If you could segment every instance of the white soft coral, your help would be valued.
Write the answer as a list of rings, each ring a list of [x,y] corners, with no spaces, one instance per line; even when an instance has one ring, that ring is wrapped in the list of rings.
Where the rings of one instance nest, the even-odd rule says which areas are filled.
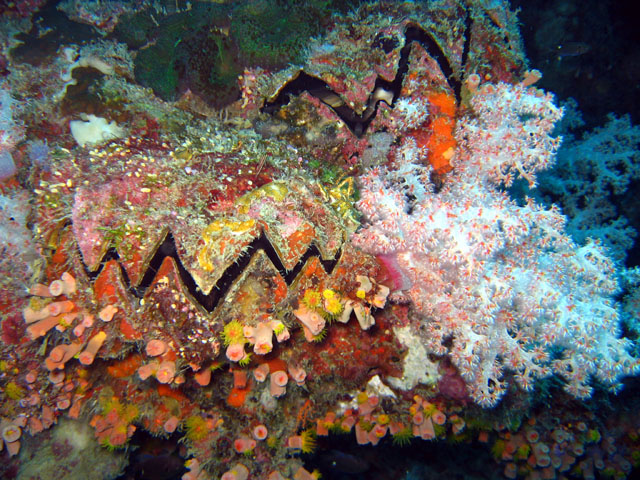
[[[580,398],[592,393],[588,384],[591,374],[617,388],[620,376],[637,372],[638,362],[627,353],[628,341],[619,338],[617,307],[611,298],[617,289],[612,263],[593,242],[579,249],[564,232],[565,220],[556,207],[546,211],[529,199],[525,205],[517,205],[497,186],[519,172],[533,184],[536,171],[549,165],[559,141],[548,135],[560,113],[550,99],[536,90],[503,84],[481,90],[481,98],[471,102],[476,110],[458,122],[458,168],[448,176],[442,189],[437,194],[428,182],[429,170],[421,165],[421,154],[407,139],[390,169],[374,169],[361,178],[361,199],[358,205],[368,222],[352,239],[362,249],[390,258],[408,281],[403,286],[423,324],[423,342],[432,353],[449,355],[467,383],[472,397],[482,406],[493,406],[505,391],[504,370],[510,370],[520,387],[530,391],[536,378],[558,373],[567,380],[566,390]]]

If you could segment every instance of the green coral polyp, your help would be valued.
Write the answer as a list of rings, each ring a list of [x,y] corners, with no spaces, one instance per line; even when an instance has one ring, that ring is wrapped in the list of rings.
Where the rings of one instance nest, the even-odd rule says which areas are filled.
[[[4,392],[6,397],[12,400],[19,400],[24,398],[25,394],[24,389],[18,385],[14,382],[9,382],[5,387]]]
[[[413,437],[413,432],[410,427],[406,427],[392,435],[392,443],[397,446],[406,446],[410,444]]]
[[[206,421],[203,417],[195,415],[190,417],[186,419],[185,425],[186,431],[186,438],[191,441],[198,441],[202,440],[206,438],[209,432],[209,428]]]

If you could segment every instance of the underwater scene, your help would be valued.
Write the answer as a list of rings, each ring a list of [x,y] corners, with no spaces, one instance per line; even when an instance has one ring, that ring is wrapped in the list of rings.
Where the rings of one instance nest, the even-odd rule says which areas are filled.
[[[359,480],[640,479],[640,199],[640,44],[633,1],[595,0],[208,0],[2,0],[0,8],[0,478],[10,480]]]

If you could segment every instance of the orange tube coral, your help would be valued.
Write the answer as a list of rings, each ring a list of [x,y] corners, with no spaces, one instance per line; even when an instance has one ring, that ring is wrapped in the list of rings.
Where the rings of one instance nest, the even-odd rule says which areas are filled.
[[[45,365],[48,370],[60,369],[64,368],[64,364],[78,353],[82,347],[82,343],[73,343],[69,344],[64,344],[54,347],[45,361]]]
[[[86,347],[84,351],[80,354],[79,359],[80,363],[84,365],[91,365],[93,362],[96,354],[103,344],[107,336],[107,334],[103,331],[101,331],[91,338]]]
[[[64,272],[60,279],[54,281],[49,285],[48,289],[51,296],[68,295],[75,293],[76,289],[76,282],[73,276],[71,276],[68,272]]]
[[[159,382],[165,384],[170,383],[174,378],[176,373],[176,369],[175,362],[171,361],[165,361],[160,364],[156,373],[156,377]]]
[[[157,339],[153,339],[148,342],[145,350],[148,355],[153,357],[162,355],[168,350],[168,345],[162,340]]]
[[[280,397],[286,393],[286,385],[288,381],[288,377],[285,371],[277,371],[270,374],[270,392],[273,397]]]

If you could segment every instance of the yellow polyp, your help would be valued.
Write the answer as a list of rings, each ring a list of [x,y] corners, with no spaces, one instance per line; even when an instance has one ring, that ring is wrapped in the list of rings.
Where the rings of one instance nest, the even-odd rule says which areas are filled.
[[[222,231],[224,227],[224,219],[216,219],[206,227],[203,233],[203,237],[205,241],[210,240],[212,234]]]
[[[252,356],[251,352],[246,352],[244,357],[238,361],[238,365],[243,367],[248,366],[251,361],[251,356]]]
[[[455,153],[455,149],[452,147],[451,147],[442,153],[442,157],[447,161],[451,160]]]
[[[274,201],[279,202],[283,201],[289,193],[289,189],[284,182],[271,182],[244,195],[238,199],[237,199],[235,203],[240,213],[246,213],[253,202],[266,197],[272,198]]]
[[[377,422],[382,425],[385,425],[389,423],[390,422],[390,418],[389,415],[385,414],[379,414],[377,418]]]
[[[132,404],[130,404],[125,406],[122,415],[122,419],[129,423],[133,422],[139,415],[139,410],[137,406]]]
[[[325,300],[324,304],[324,308],[327,313],[332,316],[336,316],[340,314],[343,309],[343,305],[337,297],[332,297]]]
[[[70,321],[69,320],[67,316],[62,316],[59,321],[58,323],[60,327],[67,328],[68,328],[71,326],[72,322]]]
[[[39,311],[46,307],[47,305],[53,301],[53,300],[54,299],[34,296],[29,299],[29,303],[28,305],[31,309],[35,311]]]
[[[201,268],[206,271],[210,272],[214,270],[214,266],[210,259],[211,257],[209,248],[205,246],[198,254],[198,262]]]
[[[425,406],[424,404],[423,412],[425,416],[430,418],[434,413],[438,410],[436,406],[432,404],[427,402]]]
[[[226,240],[235,235],[241,235],[251,231],[257,225],[254,219],[241,220],[226,218],[219,218],[210,223],[204,230],[202,235],[205,245],[198,253],[198,263],[202,269],[209,272],[214,270],[215,267],[211,260],[211,258],[221,254],[224,250]]]
[[[335,293],[333,290],[329,289],[326,289],[323,291],[323,295],[325,299],[330,299],[335,297]]]
[[[177,149],[174,153],[174,156],[176,159],[189,160],[191,159],[193,155],[193,151],[192,151],[188,148],[179,148],[181,149]]]
[[[517,459],[521,459],[523,460],[528,458],[530,453],[531,449],[530,445],[526,444],[519,446],[516,452],[515,456]]]
[[[311,453],[315,450],[316,446],[315,433],[311,430],[306,430],[300,433],[301,438],[302,436],[302,446],[301,451],[306,454]]]
[[[394,445],[399,446],[405,446],[410,444],[413,437],[413,432],[410,427],[406,427],[401,430],[393,434],[393,439],[392,441]]]
[[[284,324],[282,322],[278,321],[273,328],[274,333],[277,335],[281,334],[285,329],[286,328]]]
[[[358,426],[359,424],[360,428],[367,432],[371,432],[375,426],[373,422],[370,421],[363,418],[360,418],[359,422],[358,420]]]
[[[244,221],[228,221],[226,226],[232,233],[237,234],[245,233],[249,231],[254,228],[255,224],[256,223],[254,219],[249,219]]]
[[[313,336],[313,342],[322,342],[326,337],[327,333],[327,329],[325,327],[324,329],[317,334],[318,335]]]
[[[240,234],[248,232],[254,227],[256,223],[254,219],[242,220],[238,220],[227,218],[221,218],[215,220],[207,226],[203,233],[203,237],[206,242],[218,237],[218,234],[222,232],[234,234]]]
[[[106,395],[99,397],[99,404],[101,408],[101,414],[106,415],[112,411],[116,411],[119,417],[122,412],[123,408],[117,397],[113,396]]]
[[[228,346],[232,344],[242,343],[244,345],[245,341],[243,325],[237,320],[232,320],[231,322],[227,323],[224,327],[222,334],[222,338],[225,346]]]
[[[18,400],[22,399],[25,395],[24,389],[18,385],[14,382],[9,382],[5,387],[5,396],[10,399],[14,400]]]
[[[202,416],[193,415],[195,416],[188,417],[185,422],[186,432],[186,438],[191,441],[198,441],[202,440],[208,436],[209,432],[209,427],[206,420]]]
[[[322,298],[319,292],[311,289],[307,289],[304,293],[302,303],[310,309],[316,309],[320,307],[322,303]]]

